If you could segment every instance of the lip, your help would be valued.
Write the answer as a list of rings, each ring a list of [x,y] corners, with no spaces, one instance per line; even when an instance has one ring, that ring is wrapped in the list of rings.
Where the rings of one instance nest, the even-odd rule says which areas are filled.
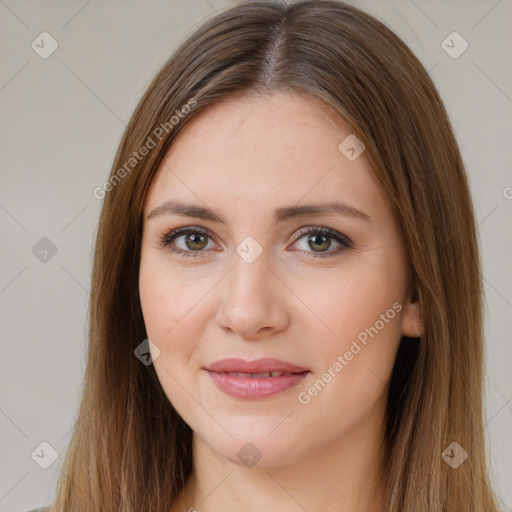
[[[266,358],[251,361],[235,358],[229,358],[217,361],[205,368],[208,373],[218,388],[225,393],[238,398],[253,399],[259,399],[272,396],[296,386],[311,372],[307,369],[281,360]],[[257,377],[234,375],[229,374],[246,373],[252,373],[259,374],[268,372],[283,372],[291,374],[272,377]]]
[[[206,370],[218,373],[227,372],[252,373],[278,372],[299,373],[309,371],[307,368],[302,367],[280,360],[272,358],[266,358],[250,361],[238,358],[227,358],[215,362],[207,367]]]

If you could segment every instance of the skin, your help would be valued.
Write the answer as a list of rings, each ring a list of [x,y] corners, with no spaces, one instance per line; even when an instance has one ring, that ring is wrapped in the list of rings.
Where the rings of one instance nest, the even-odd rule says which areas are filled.
[[[139,287],[141,304],[148,337],[160,351],[159,355],[152,349],[155,371],[168,398],[193,431],[194,470],[174,510],[229,511],[270,509],[284,511],[383,510],[382,490],[376,483],[382,467],[382,444],[388,383],[401,336],[420,336],[420,310],[408,286],[409,270],[403,244],[384,195],[373,174],[365,153],[350,162],[337,147],[351,133],[347,126],[331,117],[314,99],[286,92],[257,97],[239,95],[212,106],[190,120],[171,147],[153,177],[145,199]],[[230,356],[250,360],[271,356],[309,369],[311,373],[298,386],[268,398],[253,400],[230,397],[217,388],[203,366]],[[361,332],[373,325],[396,302],[402,307],[322,389],[305,404],[298,400],[351,346]],[[337,213],[288,219],[277,224],[273,221],[274,209],[286,206],[335,202],[345,202],[370,216],[369,221]],[[223,217],[227,224],[173,214],[146,219],[149,213],[168,199],[211,208]],[[174,229],[187,226],[211,230],[213,238],[186,244],[186,234],[180,233],[171,244],[197,257],[183,257],[158,243],[160,238]],[[350,238],[354,246],[333,254],[342,245],[329,236],[315,253],[314,234],[293,238],[302,227],[327,227]],[[250,264],[235,251],[249,235],[257,241],[263,252]],[[253,468],[243,464],[236,454],[248,441],[263,455]]]

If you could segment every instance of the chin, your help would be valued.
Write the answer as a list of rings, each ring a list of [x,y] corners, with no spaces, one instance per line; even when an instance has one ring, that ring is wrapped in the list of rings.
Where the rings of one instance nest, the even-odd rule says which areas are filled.
[[[215,452],[222,457],[236,464],[250,468],[268,468],[286,465],[297,461],[301,457],[296,448],[304,446],[287,428],[283,428],[285,422],[276,428],[277,423],[273,421],[264,422],[260,420],[256,428],[253,416],[251,426],[251,418],[247,418],[247,422],[239,422],[234,426],[225,424],[226,428],[233,437],[224,431],[219,437],[217,429],[216,434],[210,429],[205,428],[206,432],[196,431],[201,439],[200,442],[205,443]]]

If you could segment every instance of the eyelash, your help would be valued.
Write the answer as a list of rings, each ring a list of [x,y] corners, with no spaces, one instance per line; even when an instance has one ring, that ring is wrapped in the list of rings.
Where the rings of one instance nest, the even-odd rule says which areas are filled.
[[[335,256],[347,249],[353,248],[353,243],[349,238],[331,229],[324,227],[314,227],[310,226],[299,229],[294,239],[293,243],[295,243],[305,236],[310,234],[327,236],[339,242],[341,246],[328,252],[318,253],[300,250],[302,252],[310,254],[312,258],[325,258]],[[159,240],[159,247],[166,248],[170,251],[177,254],[181,257],[198,257],[200,253],[205,250],[191,251],[186,251],[172,247],[171,242],[180,235],[187,234],[192,234],[207,235],[208,239],[216,240],[211,232],[205,228],[196,228],[191,226],[189,227],[179,228],[162,234]]]

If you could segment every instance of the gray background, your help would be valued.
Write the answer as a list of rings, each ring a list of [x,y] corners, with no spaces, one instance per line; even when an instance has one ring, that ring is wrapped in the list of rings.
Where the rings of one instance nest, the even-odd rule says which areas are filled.
[[[136,103],[156,72],[183,38],[214,13],[236,3],[228,0],[153,1],[30,1],[0,0],[1,67],[0,72],[1,138],[0,167],[1,171],[0,216],[2,239],[0,274],[0,338],[2,342],[0,408],[0,512],[22,511],[51,502],[63,457],[75,421],[85,362],[89,286],[93,246],[101,203],[91,193],[106,180],[122,133]],[[486,434],[495,493],[506,506],[512,507],[512,326],[511,211],[512,205],[511,142],[512,79],[511,74],[511,0],[436,1],[372,1],[353,2],[381,19],[405,40],[429,71],[447,106],[468,170],[477,215],[484,266],[486,301]],[[30,45],[45,30],[59,43],[56,51],[44,60]],[[470,45],[458,58],[453,58],[441,47],[444,40],[456,30]],[[41,442],[48,442],[60,456],[45,470],[38,465],[51,453]],[[56,246],[57,254],[36,254],[44,236]],[[460,50],[461,40],[448,41],[455,51]]]

